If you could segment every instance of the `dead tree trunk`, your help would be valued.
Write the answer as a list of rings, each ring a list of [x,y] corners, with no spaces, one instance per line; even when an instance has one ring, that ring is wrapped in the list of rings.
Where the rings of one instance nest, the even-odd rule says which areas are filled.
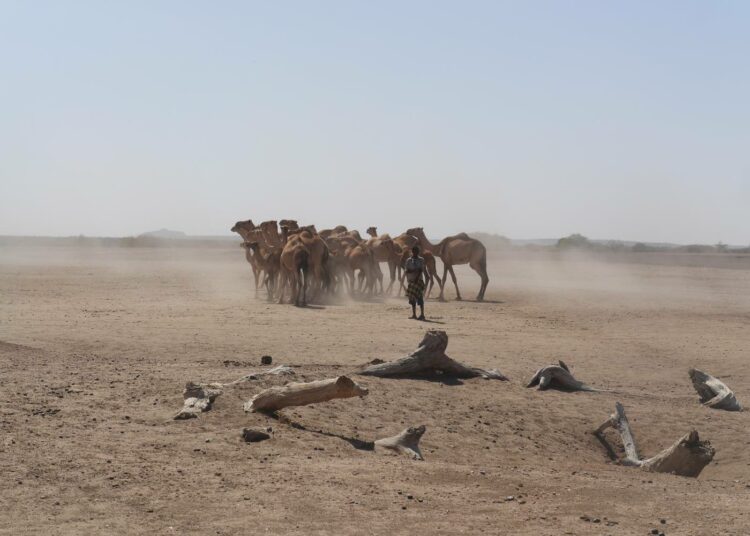
[[[195,418],[202,412],[205,412],[210,410],[215,399],[223,392],[223,388],[235,385],[246,381],[255,380],[264,375],[287,375],[294,374],[294,370],[287,366],[280,365],[271,369],[248,374],[234,381],[227,383],[212,383],[204,384],[192,382],[188,382],[183,393],[184,401],[183,409],[182,407],[173,419],[180,420]]]
[[[263,410],[264,411],[275,411],[290,406],[298,406],[312,404],[340,398],[348,398],[367,395],[369,391],[345,376],[306,383],[290,383],[282,387],[272,387],[257,394],[249,401],[245,403],[244,408],[246,412]]]
[[[395,436],[374,441],[374,446],[393,450],[407,455],[415,460],[424,460],[419,447],[419,442],[426,429],[424,425],[416,427],[411,427],[404,430]]]
[[[455,378],[466,378],[481,377],[488,379],[508,380],[505,376],[495,369],[487,370],[470,367],[452,359],[445,354],[448,342],[448,337],[445,331],[439,330],[428,330],[424,336],[418,348],[409,355],[393,361],[371,365],[362,370],[359,374],[379,377],[410,376],[439,372]]]
[[[705,406],[716,409],[720,409],[730,411],[742,411],[742,407],[731,390],[723,382],[712,376],[697,369],[690,368],[689,375],[694,387],[699,394],[701,403]]]
[[[681,438],[670,447],[651,458],[641,459],[623,407],[618,401],[616,407],[616,412],[593,433],[607,446],[603,433],[608,428],[615,428],[620,434],[625,452],[625,457],[622,461],[623,465],[639,467],[647,471],[672,474],[689,477],[697,477],[703,469],[714,458],[715,450],[708,441],[701,441],[697,431],[693,430]]]
[[[539,390],[544,390],[551,387],[571,391],[583,391],[596,392],[597,390],[590,387],[576,379],[569,370],[567,366],[563,361],[559,361],[559,365],[550,365],[537,370],[533,377],[525,387],[531,387],[537,385]]]

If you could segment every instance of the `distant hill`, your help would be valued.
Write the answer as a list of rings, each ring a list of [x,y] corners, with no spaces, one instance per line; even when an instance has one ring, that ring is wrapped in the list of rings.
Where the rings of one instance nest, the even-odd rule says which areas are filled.
[[[169,230],[165,228],[154,231],[146,232],[139,235],[139,237],[148,237],[166,239],[184,239],[188,237],[184,232],[180,231]]]

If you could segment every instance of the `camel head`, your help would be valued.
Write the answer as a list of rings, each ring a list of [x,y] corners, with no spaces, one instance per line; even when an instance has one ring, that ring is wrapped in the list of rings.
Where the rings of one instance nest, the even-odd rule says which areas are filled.
[[[316,225],[307,225],[309,226],[305,226],[298,228],[302,231],[306,231],[313,235],[317,235],[317,230],[315,226]]]
[[[420,235],[424,235],[424,231],[422,227],[414,227],[416,228],[411,228],[407,230],[405,234],[414,236],[419,237]]]
[[[374,238],[377,238],[377,228],[373,226],[371,227],[369,227],[366,231],[366,233]]]
[[[259,245],[258,242],[254,241],[252,242],[243,242],[242,245],[243,248],[248,249],[255,251],[257,251]]]
[[[283,219],[279,221],[279,225],[281,226],[285,226],[289,229],[296,229],[299,227],[297,221],[295,220],[287,219]]]
[[[235,232],[239,233],[241,231],[251,231],[256,228],[253,223],[251,219],[246,221],[237,221],[231,229],[231,232]]]

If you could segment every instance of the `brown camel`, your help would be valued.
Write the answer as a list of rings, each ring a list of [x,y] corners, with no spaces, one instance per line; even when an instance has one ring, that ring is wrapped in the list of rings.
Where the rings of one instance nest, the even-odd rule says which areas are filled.
[[[306,247],[309,253],[309,268],[313,276],[314,282],[313,296],[315,297],[320,290],[327,291],[330,284],[330,278],[328,272],[328,258],[330,254],[328,247],[323,239],[315,233],[311,232],[311,227],[314,231],[314,226],[307,226],[294,231],[293,234],[287,227],[282,227],[282,242],[286,244],[300,242]]]
[[[297,221],[298,220],[283,219],[278,222],[279,227],[283,227],[284,226],[288,228],[290,230],[294,230],[298,228],[299,227]]]
[[[281,246],[281,241],[276,220],[268,220],[270,221],[265,221],[260,224],[260,228],[267,244],[273,246]]]
[[[456,290],[457,300],[462,300],[453,268],[454,265],[469,264],[472,269],[479,274],[481,281],[480,289],[476,299],[482,302],[489,281],[486,262],[486,247],[478,240],[474,239],[463,233],[447,237],[437,244],[430,243],[421,227],[407,230],[407,234],[417,237],[423,251],[429,251],[441,258],[444,265],[443,282],[446,278],[446,275],[449,271]],[[439,298],[443,299],[443,287]]]
[[[308,280],[310,253],[306,246],[301,241],[291,240],[284,245],[280,255],[281,281],[279,293],[279,303],[283,303],[283,299],[285,282],[288,282],[290,290],[290,303],[292,302],[297,306],[306,306],[306,295]]]
[[[348,231],[346,226],[340,225],[330,229],[325,229],[320,231],[319,234],[324,239],[337,235],[345,233]]]

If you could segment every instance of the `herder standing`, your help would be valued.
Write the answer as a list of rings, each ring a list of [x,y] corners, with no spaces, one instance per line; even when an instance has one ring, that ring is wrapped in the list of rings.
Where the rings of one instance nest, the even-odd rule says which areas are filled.
[[[408,258],[405,264],[405,272],[408,284],[406,292],[406,295],[412,308],[412,314],[411,319],[425,320],[424,311],[424,291],[426,287],[429,276],[426,269],[425,259],[419,256],[420,250],[418,246],[412,247],[412,256]],[[416,317],[416,305],[420,306],[420,316]]]

